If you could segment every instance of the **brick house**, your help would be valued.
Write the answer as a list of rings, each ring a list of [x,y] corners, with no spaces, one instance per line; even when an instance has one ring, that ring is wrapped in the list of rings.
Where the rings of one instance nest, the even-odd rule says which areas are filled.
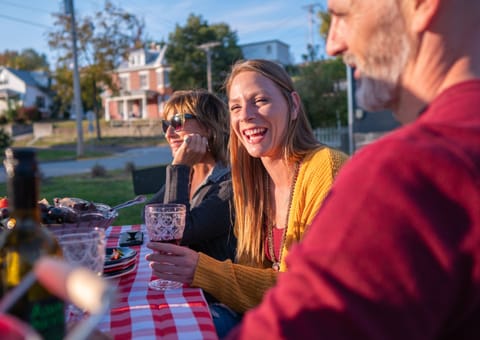
[[[120,65],[117,69],[113,71],[113,80],[120,90],[117,94],[107,90],[103,95],[103,102],[105,110],[105,118],[107,121],[114,120],[119,120],[126,121],[140,119],[161,119],[162,115],[162,109],[165,102],[172,95],[172,90],[169,79],[169,74],[171,70],[166,61],[165,56],[167,45],[162,46],[164,47],[156,46],[134,50],[130,53],[128,59]]]

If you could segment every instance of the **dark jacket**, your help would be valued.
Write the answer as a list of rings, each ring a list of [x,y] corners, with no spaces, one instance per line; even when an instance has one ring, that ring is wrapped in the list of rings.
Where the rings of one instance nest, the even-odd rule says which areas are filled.
[[[189,199],[189,193],[190,167],[183,165],[168,165],[166,169],[166,184],[146,203],[181,203],[187,206],[186,226],[181,244],[187,246],[192,249],[206,254],[221,261],[228,259],[234,260],[236,249],[236,239],[233,234],[234,213],[233,202],[233,193],[230,168],[217,163],[211,173],[195,192],[191,201]]]

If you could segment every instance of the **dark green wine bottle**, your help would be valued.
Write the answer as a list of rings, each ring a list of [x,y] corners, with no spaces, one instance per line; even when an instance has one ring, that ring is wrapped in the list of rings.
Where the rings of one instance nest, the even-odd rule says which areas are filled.
[[[31,271],[35,262],[43,255],[63,256],[61,250],[54,236],[40,224],[41,219],[40,210],[37,203],[39,192],[39,173],[35,150],[31,148],[8,148],[5,153],[6,157],[4,163],[7,176],[7,190],[9,202],[10,213],[15,222],[15,227],[5,232],[0,251],[3,268],[1,277],[3,289],[7,292],[20,283],[24,276]],[[63,339],[65,332],[65,320],[64,301],[47,291],[40,283],[36,283],[21,297],[8,312],[32,326],[44,339]]]

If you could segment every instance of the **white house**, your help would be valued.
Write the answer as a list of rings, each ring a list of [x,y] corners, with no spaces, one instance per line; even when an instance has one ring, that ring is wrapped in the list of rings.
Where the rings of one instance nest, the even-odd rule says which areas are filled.
[[[275,40],[271,40],[240,45],[245,59],[265,59],[277,62],[285,66],[293,64],[293,61],[290,54],[290,49],[289,45],[276,39]]]
[[[37,108],[42,114],[42,116],[49,116],[50,112],[50,108],[53,100],[49,92],[49,77],[43,72],[19,70],[7,67],[0,66],[0,117],[4,111],[10,108],[16,108],[20,107],[29,108]]]

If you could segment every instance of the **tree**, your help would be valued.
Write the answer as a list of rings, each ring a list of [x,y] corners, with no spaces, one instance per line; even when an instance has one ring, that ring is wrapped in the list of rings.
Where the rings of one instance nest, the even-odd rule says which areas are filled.
[[[227,73],[233,63],[243,57],[241,49],[237,44],[238,39],[236,32],[232,32],[227,24],[223,23],[210,25],[202,17],[192,14],[188,17],[186,25],[182,27],[177,24],[174,32],[169,35],[169,46],[166,53],[167,60],[172,67],[172,71],[170,76],[170,80],[174,89],[207,88],[207,63],[205,51],[198,47],[202,44],[212,42],[220,42],[220,45],[211,49],[212,53],[211,63],[212,75],[212,87],[214,91],[220,91]]]
[[[301,97],[310,121],[313,127],[331,126],[335,126],[338,118],[342,124],[347,124],[347,99],[346,92],[341,85],[345,83],[346,75],[346,69],[344,64],[340,58],[335,58],[322,61],[312,62],[299,67],[298,74],[294,77],[295,85]]]
[[[329,12],[325,11],[318,11],[318,16],[321,22],[320,29],[319,27],[319,32],[322,37],[326,42],[327,39],[329,30],[331,22],[331,16]]]
[[[6,50],[2,53],[0,53],[0,65],[10,67],[15,69],[31,71],[49,71],[49,64],[47,58],[45,54],[40,54],[31,48],[23,49],[19,54],[17,51],[12,51]]]
[[[105,86],[115,91],[117,90],[112,81],[111,73],[127,56],[130,49],[140,47],[144,38],[144,29],[145,25],[143,21],[107,0],[104,4],[103,10],[97,12],[92,16],[80,17],[76,16],[77,30],[78,58],[80,67],[82,95],[82,101],[85,109],[91,109],[95,112],[97,120],[97,139],[101,138],[100,131],[98,103],[101,103],[100,96],[101,90],[100,85]],[[60,56],[57,61],[57,68],[55,89],[62,97],[61,109],[66,109],[70,104],[73,97],[72,82],[73,76],[70,68],[73,58],[72,40],[70,34],[71,21],[69,15],[62,13],[54,13],[55,20],[54,25],[57,29],[49,32],[49,46],[59,52]]]

